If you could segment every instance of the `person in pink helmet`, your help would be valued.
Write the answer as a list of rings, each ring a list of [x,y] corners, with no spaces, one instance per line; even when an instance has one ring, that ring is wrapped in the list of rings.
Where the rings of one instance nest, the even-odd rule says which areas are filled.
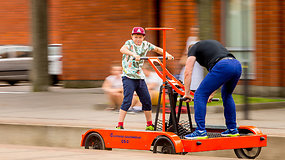
[[[151,110],[152,108],[150,95],[145,81],[145,76],[143,72],[142,68],[144,61],[139,59],[141,57],[145,57],[149,51],[153,51],[163,56],[163,49],[156,46],[144,40],[145,38],[145,30],[141,27],[134,27],[132,30],[131,39],[126,41],[124,45],[121,47],[120,52],[123,54],[122,59],[122,64],[123,72],[122,76],[124,95],[123,101],[120,109],[119,114],[118,125],[115,127],[118,129],[124,129],[124,120],[128,110],[130,107],[132,102],[134,91],[139,98],[142,105],[142,110],[144,111],[147,123],[146,130],[154,130],[154,127],[152,123],[152,117]],[[174,58],[172,55],[166,52],[166,55],[169,60],[173,60]]]

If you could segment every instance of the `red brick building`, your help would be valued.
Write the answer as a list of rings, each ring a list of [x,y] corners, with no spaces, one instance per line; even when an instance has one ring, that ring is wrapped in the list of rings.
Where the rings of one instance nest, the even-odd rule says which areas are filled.
[[[172,27],[177,30],[167,32],[167,51],[174,55],[177,61],[168,62],[169,70],[174,74],[178,74],[181,67],[178,62],[185,47],[185,42],[189,34],[189,28],[200,23],[202,33],[209,29],[209,37],[219,40],[226,46],[232,49],[233,53],[242,61],[247,61],[249,64],[251,90],[253,94],[257,94],[267,96],[285,96],[285,77],[284,44],[284,17],[285,3],[281,0],[244,0],[243,2],[238,0],[217,0],[213,1],[209,0],[151,0],[99,1],[79,0],[75,1],[65,0],[49,0],[49,42],[63,45],[63,79],[66,87],[87,86],[93,86],[100,83],[109,73],[110,64],[121,61],[121,54],[119,50],[126,40],[130,38],[130,34],[132,27],[136,26],[149,27]],[[2,23],[0,26],[0,45],[16,44],[25,45],[31,45],[30,17],[29,0],[2,1],[0,9],[1,16],[0,20]],[[156,31],[147,31],[147,40],[157,45],[161,46],[161,35]],[[202,1],[211,2],[210,9],[201,11]],[[209,25],[203,28],[202,21],[206,21]],[[208,14],[207,20],[202,20],[203,14]],[[245,24],[240,26],[236,24]]]

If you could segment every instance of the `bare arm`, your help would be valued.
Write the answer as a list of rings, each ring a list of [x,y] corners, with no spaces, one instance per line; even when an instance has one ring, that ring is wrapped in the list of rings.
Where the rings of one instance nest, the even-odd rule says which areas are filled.
[[[212,100],[212,99],[217,91],[218,90],[215,91],[210,95],[208,99],[208,103],[213,101]]]
[[[151,90],[155,89],[158,84],[153,82],[154,83],[148,83],[147,86],[149,90]]]
[[[136,53],[129,50],[128,46],[124,45],[123,45],[120,50],[121,53],[124,54],[132,56],[136,58],[136,61],[139,61],[140,60],[140,56],[136,54]]]
[[[111,87],[111,85],[110,81],[106,80],[105,80],[102,86],[102,88],[105,92],[109,92]]]
[[[155,47],[153,51],[154,51],[159,54],[162,55],[163,55],[163,49],[159,47]],[[166,51],[166,56],[169,60],[173,60],[174,58],[172,55],[167,52]]]
[[[196,57],[195,56],[191,56],[187,58],[185,69],[184,76],[184,81],[185,93],[184,97],[187,98],[191,99],[191,100],[193,99],[190,94],[190,87],[192,79],[192,75],[193,69],[196,59]]]

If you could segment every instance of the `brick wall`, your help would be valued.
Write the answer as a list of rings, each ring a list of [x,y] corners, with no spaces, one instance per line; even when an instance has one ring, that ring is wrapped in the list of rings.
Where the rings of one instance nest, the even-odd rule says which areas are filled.
[[[222,33],[223,28],[224,30],[224,26],[222,25],[222,21],[223,17],[220,15],[222,15],[221,4],[222,6],[221,0],[216,0],[216,2],[214,3],[212,14],[213,12],[213,20],[214,30],[213,28],[214,32],[213,35],[214,39],[220,42],[223,42]]]
[[[285,72],[284,67],[285,63],[284,54],[284,48],[285,50],[284,43],[284,11],[285,7],[284,5],[284,1],[280,0],[273,0],[269,1],[265,0],[256,0],[256,79],[252,83],[253,85],[262,86],[270,86],[275,87],[280,86],[285,87],[285,83],[284,76]]]
[[[48,10],[49,18],[48,20],[49,24],[48,28],[49,32],[48,39],[49,37],[49,43],[52,44],[62,44],[61,26],[61,5],[60,0],[48,0]]]
[[[109,74],[110,62],[120,63],[121,59],[120,47],[130,38],[130,34],[132,27],[136,26],[149,27],[157,27],[155,7],[155,0],[143,1],[144,0],[136,1],[96,1],[82,0],[78,1],[60,0],[49,0],[49,43],[59,43],[63,44],[63,80],[102,80]],[[168,64],[170,71],[175,74],[179,73],[181,66],[176,65],[184,49],[190,26],[194,25],[196,17],[195,14],[195,0],[189,1],[183,1],[167,0],[160,2],[161,6],[161,21],[160,23],[162,27],[173,27],[177,29],[167,34],[167,50],[174,55],[177,60]],[[1,1],[0,13],[5,16],[0,17],[1,22],[5,22],[5,25],[0,25],[0,34],[1,32],[0,44],[17,44],[30,45],[30,25],[29,0],[16,0],[14,1]],[[155,45],[162,44],[162,42],[157,42],[157,31],[147,31],[146,39]]]
[[[142,0],[136,1],[129,0],[121,1],[109,0],[111,1],[100,1],[80,0],[76,1],[64,0],[49,0],[49,43],[59,43],[63,44],[63,80],[103,80],[109,73],[109,68],[112,63],[120,63],[121,59],[120,47],[130,38],[130,34],[132,27],[136,26],[149,27],[157,27],[156,10],[155,6],[156,0],[150,0],[146,1]],[[257,86],[285,87],[285,61],[284,57],[285,25],[285,2],[281,0],[256,0],[256,79],[250,84]],[[175,31],[167,31],[167,51],[175,56],[176,61],[168,61],[168,69],[174,74],[179,73],[181,67],[178,62],[185,48],[186,39],[189,35],[189,28],[193,25],[197,24],[197,0],[160,0],[160,22],[161,27],[172,27],[176,29]],[[1,15],[0,20],[2,23],[0,26],[0,45],[9,44],[15,44],[30,45],[30,23],[29,0],[18,0],[8,1],[0,0],[1,5],[0,10]],[[214,4],[213,9],[214,35],[215,39],[222,41],[222,33],[223,27],[221,19],[222,19],[221,0],[217,0]],[[147,31],[147,40],[156,45],[162,45],[162,34],[160,34],[160,42],[158,42],[157,31]]]
[[[0,26],[0,45],[31,45],[30,22],[30,12],[29,8],[30,0],[15,0],[11,1],[1,0],[0,3],[0,22],[2,22]],[[61,43],[61,38],[59,26],[60,15],[59,14],[60,10],[59,1],[57,0],[49,0],[49,37],[49,43]]]
[[[62,24],[61,29],[63,46],[64,60],[63,76],[64,80],[103,80],[109,73],[109,68],[112,63],[121,63],[121,54],[119,50],[126,40],[130,39],[131,31],[134,26],[152,26],[153,20],[151,15],[153,8],[151,1],[144,3],[141,1],[95,1],[83,0],[77,1],[61,0],[61,12]],[[152,40],[151,35],[148,35],[147,38]]]
[[[62,29],[64,61],[64,80],[103,80],[108,74],[109,67],[111,61],[121,61],[121,54],[119,50],[126,40],[130,39],[130,34],[132,27],[136,26],[151,27],[155,27],[155,10],[154,1],[97,1],[81,0],[80,2],[68,1],[62,0],[62,10],[61,14],[62,20]],[[196,4],[191,1],[170,1],[162,1],[161,26],[177,28],[176,30],[167,32],[167,50],[179,59],[184,49],[189,27],[192,25],[195,17],[193,10]],[[147,31],[147,40],[155,44],[163,44],[161,43],[157,43],[156,31]],[[169,68],[174,74],[179,73],[180,66],[171,64],[177,64],[177,60],[168,64]]]
[[[13,44],[25,45],[29,44],[30,40],[29,27],[29,13],[28,4],[29,0],[12,0],[14,1],[1,0],[0,3],[0,23],[1,21],[0,30],[0,45]]]

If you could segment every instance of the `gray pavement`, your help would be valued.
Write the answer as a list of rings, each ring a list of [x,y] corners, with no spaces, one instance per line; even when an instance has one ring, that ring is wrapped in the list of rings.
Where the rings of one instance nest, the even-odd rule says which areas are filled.
[[[96,128],[101,127],[113,128],[117,124],[118,112],[114,111],[105,111],[104,109],[108,103],[107,99],[100,88],[78,89],[68,89],[60,87],[51,87],[50,92],[42,93],[44,92],[38,93],[30,92],[31,88],[28,84],[21,84],[17,86],[12,86],[0,85],[0,95],[1,99],[0,104],[0,123],[12,123],[58,125],[76,126]],[[237,117],[238,125],[250,125],[255,126],[262,130],[265,134],[272,135],[285,136],[285,105],[284,108],[258,110],[250,111],[249,116],[251,120],[243,120],[243,111],[237,111]],[[143,113],[138,113],[136,114],[127,114],[125,125],[126,128],[135,129],[144,129],[145,125],[145,118]],[[211,108],[223,108],[220,106],[215,107],[209,105],[206,120],[207,125],[224,125],[224,120],[223,113],[219,113],[211,112]]]
[[[117,123],[118,112],[114,111],[105,111],[104,109],[108,103],[106,97],[100,88],[78,89],[67,89],[60,86],[56,87],[50,87],[50,92],[38,93],[30,92],[31,88],[28,83],[22,83],[16,86],[11,86],[0,84],[0,111],[0,141],[0,152],[3,152],[4,144],[15,144],[60,147],[79,148],[81,134],[90,128],[114,128]],[[273,156],[269,153],[275,153],[275,159],[285,155],[280,149],[285,147],[284,143],[285,137],[285,106],[280,108],[275,109],[255,110],[249,112],[250,120],[243,120],[243,112],[237,111],[237,117],[238,125],[250,125],[258,127],[264,133],[270,136],[267,151],[262,151],[262,159],[271,159]],[[125,129],[139,129],[143,130],[145,126],[145,118],[143,113],[137,113],[135,114],[127,114],[125,125]],[[209,125],[224,125],[224,120],[223,113],[217,113],[213,111],[222,106],[212,107],[213,108],[208,107],[208,112],[206,122]],[[196,153],[190,155],[218,156],[212,152]],[[221,150],[218,154],[227,157],[235,157],[233,153],[229,153],[233,156],[229,156]],[[96,151],[92,152],[80,153],[83,154],[95,153]],[[60,137],[61,140],[55,139]]]
[[[174,159],[185,160],[189,159],[189,156],[177,155],[172,155],[154,154],[150,152],[146,151],[122,150],[107,151],[97,150],[72,149],[53,147],[37,147],[33,146],[13,145],[0,145],[0,154],[2,160],[115,160],[113,159],[122,160],[127,160],[131,159],[142,160],[170,160]],[[203,159],[212,160],[232,160],[236,158],[231,158],[211,157],[191,156],[191,160],[205,160]]]

